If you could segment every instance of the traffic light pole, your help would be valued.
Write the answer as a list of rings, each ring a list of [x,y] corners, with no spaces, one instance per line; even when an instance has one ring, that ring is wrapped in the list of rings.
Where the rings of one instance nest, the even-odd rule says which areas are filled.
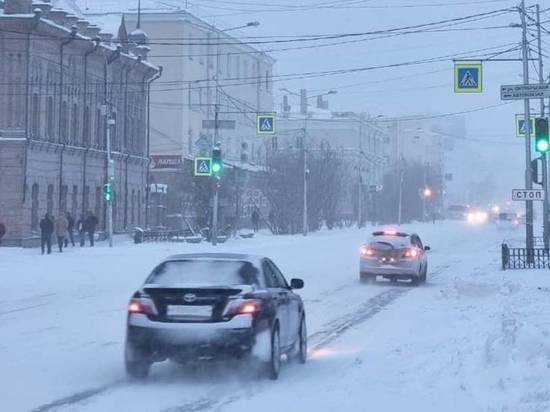
[[[212,219],[211,242],[213,246],[217,246],[218,228],[218,204],[219,196],[220,176],[216,175],[214,177],[215,180],[214,183],[213,210]],[[215,109],[215,117],[214,140],[214,144],[213,146],[218,144],[219,108],[218,104],[216,102]]]
[[[530,108],[529,99],[524,99],[524,119],[526,119],[525,148],[526,163],[525,176],[525,185],[528,190],[532,189],[531,156],[531,136],[532,134],[530,118]],[[527,35],[525,0],[522,0],[520,10],[522,30],[522,50],[523,72],[523,85],[529,85],[529,63]],[[533,202],[527,199],[526,204],[526,249],[533,249],[534,245],[533,228]]]
[[[113,193],[112,187],[114,179],[113,166],[112,154],[111,147],[111,127],[114,121],[111,117],[110,113],[108,113],[107,118],[106,134],[107,156],[107,163],[108,161],[107,170],[107,175],[108,184],[111,185],[111,190]],[[109,247],[113,247],[113,199],[111,198],[107,203],[107,221],[108,227]]]
[[[548,155],[546,151],[541,155],[542,161],[542,185],[544,192],[543,217],[543,240],[545,249],[549,249],[549,207],[548,180]],[[539,71],[539,83],[544,83],[543,68],[541,37],[540,10],[540,7],[537,3],[536,8],[537,29],[538,43]],[[545,107],[544,98],[540,98],[540,116],[545,119]]]

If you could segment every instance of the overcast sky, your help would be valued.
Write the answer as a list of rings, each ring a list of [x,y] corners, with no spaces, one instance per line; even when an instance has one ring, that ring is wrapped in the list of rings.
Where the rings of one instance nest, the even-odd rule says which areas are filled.
[[[475,152],[480,167],[470,172],[474,174],[489,170],[503,193],[513,186],[520,186],[523,177],[524,151],[521,145],[522,140],[515,137],[514,115],[523,111],[523,102],[501,105],[499,85],[521,83],[522,62],[487,62],[483,64],[484,90],[482,94],[455,94],[453,88],[453,62],[451,56],[443,61],[426,64],[389,68],[275,83],[276,103],[281,102],[280,88],[286,87],[295,91],[305,87],[312,94],[334,89],[339,93],[329,97],[332,110],[366,112],[372,115],[397,116],[452,113],[493,107],[466,115],[468,137],[500,142],[501,144],[456,142]],[[238,26],[251,21],[260,21],[260,27],[242,29],[231,33],[246,41],[246,36],[293,36],[311,34],[332,34],[366,32],[409,26],[462,17],[517,6],[518,1],[504,0],[337,0],[271,0],[142,0],[146,7],[151,5],[188,7],[189,11],[222,28]],[[521,29],[506,26],[520,22],[519,12],[515,11],[504,15],[458,25],[455,29],[503,26],[507,27],[487,30],[463,30],[422,33],[323,47],[269,52],[277,59],[275,75],[337,70],[396,64],[490,48],[498,51],[518,45],[521,41]],[[314,43],[269,44],[257,46],[266,50],[314,45],[331,42],[325,40]],[[79,0],[80,3],[112,3],[112,8],[137,5],[137,0],[112,1],[108,0]],[[548,1],[540,1],[543,11],[541,19],[550,30],[550,14]],[[546,33],[543,37],[545,53],[550,56],[550,36]],[[520,51],[515,51],[499,57],[520,58]],[[533,81],[538,81],[538,73],[530,65],[530,74]],[[547,78],[550,67],[549,61],[544,73]],[[538,110],[538,101],[533,101],[533,107]],[[350,41],[355,37],[332,41]],[[527,6],[534,5],[534,1],[528,0]],[[481,167],[486,163],[490,165],[485,170]]]

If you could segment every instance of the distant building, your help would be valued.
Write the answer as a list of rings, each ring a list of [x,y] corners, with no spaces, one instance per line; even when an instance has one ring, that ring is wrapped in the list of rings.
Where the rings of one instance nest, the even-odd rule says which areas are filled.
[[[119,20],[123,11],[128,26],[138,26],[146,34],[143,40],[150,49],[150,60],[163,68],[162,79],[153,86],[151,92],[151,147],[153,184],[167,185],[166,193],[155,197],[152,225],[163,226],[168,223],[163,217],[185,213],[193,183],[191,163],[194,156],[209,155],[215,140],[213,126],[218,105],[218,118],[226,123],[218,131],[217,141],[221,142],[224,159],[230,167],[249,169],[265,162],[266,139],[256,136],[256,112],[273,112],[273,92],[272,75],[274,60],[263,52],[239,40],[230,34],[251,35],[255,22],[239,28],[222,29],[214,26],[184,10],[158,1],[141,0],[141,10],[137,9],[138,1],[111,2],[107,0],[79,1],[82,8],[87,2],[86,16],[99,24],[112,25]],[[158,197],[166,200],[165,206],[157,204]],[[235,125],[227,129],[228,123]]]
[[[148,159],[147,155],[146,122],[147,92],[150,81],[158,72],[157,68],[146,61],[146,50],[126,43],[118,47],[111,34],[105,33],[78,14],[78,8],[70,0],[61,0],[53,3],[24,0],[5,0],[0,11],[0,76],[3,80],[0,86],[0,141],[0,220],[6,225],[7,234],[3,244],[12,245],[31,244],[39,233],[39,222],[45,213],[57,216],[66,210],[77,217],[88,211],[94,212],[100,220],[100,229],[104,224],[104,203],[102,197],[102,187],[106,180],[106,112],[110,111],[116,122],[111,132],[115,174],[114,185],[114,221],[116,231],[122,231],[144,223]],[[118,36],[124,36],[127,28],[122,24]]]

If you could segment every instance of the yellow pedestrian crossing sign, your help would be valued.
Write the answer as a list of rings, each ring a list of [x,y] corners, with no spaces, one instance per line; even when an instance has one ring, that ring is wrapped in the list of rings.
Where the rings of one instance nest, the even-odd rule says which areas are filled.
[[[276,113],[265,113],[263,114],[257,114],[257,135],[272,135],[276,133]]]
[[[211,176],[212,174],[212,160],[211,158],[203,157],[198,157],[194,159],[194,175],[197,176]]]
[[[522,114],[516,114],[515,117],[516,133],[516,137],[521,138],[525,137],[526,135],[526,127],[527,125],[525,121],[525,116]],[[530,133],[532,137],[534,135],[535,125],[535,117],[537,116],[531,116],[531,126]]]
[[[461,64],[455,63],[454,72],[454,89],[455,93],[481,93],[483,89],[482,63],[463,63]]]

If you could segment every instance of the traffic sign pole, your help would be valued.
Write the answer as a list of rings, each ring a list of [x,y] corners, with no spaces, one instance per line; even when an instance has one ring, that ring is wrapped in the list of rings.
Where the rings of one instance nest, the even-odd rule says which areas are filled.
[[[542,186],[545,193],[543,207],[543,240],[545,249],[549,249],[549,212],[548,183],[548,156],[547,152],[543,152],[541,157],[542,159]],[[537,30],[538,41],[537,44],[538,48],[539,66],[539,83],[544,83],[542,52],[541,36],[540,13],[540,7],[537,3],[536,8]],[[540,114],[543,119],[545,116],[545,107],[544,98],[540,98]]]
[[[531,137],[532,133],[530,121],[530,104],[529,99],[527,96],[524,100],[524,118],[526,121],[525,148],[526,163],[525,168],[525,186],[527,190],[532,189],[531,156]],[[522,49],[523,71],[523,85],[529,85],[529,44],[527,40],[527,30],[526,17],[525,0],[522,0],[520,10],[522,29]],[[534,245],[533,220],[533,205],[532,201],[528,200],[526,202],[526,247],[528,250],[533,249]],[[532,256],[528,256],[528,260],[532,260]]]

